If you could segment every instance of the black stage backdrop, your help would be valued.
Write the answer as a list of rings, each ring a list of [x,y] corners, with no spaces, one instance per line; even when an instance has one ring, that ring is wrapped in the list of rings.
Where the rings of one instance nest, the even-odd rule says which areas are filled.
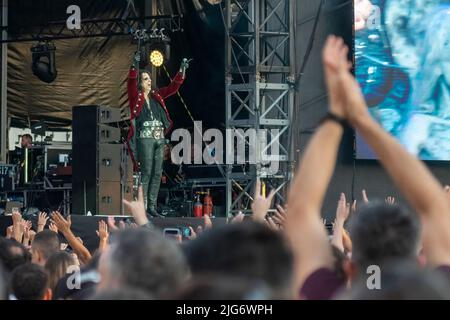
[[[131,36],[114,36],[112,37],[85,38],[53,41],[56,47],[56,62],[58,77],[53,83],[47,84],[41,81],[32,74],[30,47],[37,42],[12,43],[8,45],[8,111],[13,120],[14,125],[29,127],[30,123],[43,119],[53,128],[64,127],[70,128],[73,105],[102,105],[121,108],[123,118],[127,117],[126,77],[137,44],[131,44]],[[183,57],[194,58],[188,73],[188,79],[182,88],[181,92],[196,120],[205,120],[205,127],[220,127],[224,117],[224,30],[218,6],[210,6],[206,2],[202,12],[197,11],[191,1],[183,1],[180,13],[172,1],[158,1],[165,4],[163,14],[183,14],[183,32],[169,34],[172,40],[171,59],[165,65],[171,77],[175,74]],[[66,12],[68,5],[79,5],[82,19],[118,18],[123,16],[128,1],[120,0],[93,1],[89,0],[16,0],[9,2],[9,28],[16,32],[21,26],[44,25],[53,21],[64,21],[70,16]],[[174,96],[166,101],[176,127],[190,127],[192,123],[179,99]],[[166,86],[170,80],[162,69],[158,71],[158,86]],[[144,0],[134,0],[138,16],[144,16]]]

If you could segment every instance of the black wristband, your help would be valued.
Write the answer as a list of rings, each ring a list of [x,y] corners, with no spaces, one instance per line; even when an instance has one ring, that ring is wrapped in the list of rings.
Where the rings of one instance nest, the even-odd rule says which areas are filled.
[[[340,117],[333,113],[329,112],[327,112],[327,114],[321,119],[320,124],[321,126],[324,122],[328,121],[332,121],[337,123],[343,127],[344,129],[347,125],[347,121],[343,118]]]

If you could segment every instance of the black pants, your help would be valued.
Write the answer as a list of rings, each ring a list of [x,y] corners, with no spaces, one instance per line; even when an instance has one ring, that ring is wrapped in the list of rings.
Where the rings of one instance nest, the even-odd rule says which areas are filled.
[[[141,181],[142,183],[144,196],[146,200],[147,208],[147,212],[155,211],[157,206],[157,201],[160,185],[161,177],[163,169],[163,158],[165,139],[139,138],[137,140],[137,146],[138,160],[140,164],[141,176]]]

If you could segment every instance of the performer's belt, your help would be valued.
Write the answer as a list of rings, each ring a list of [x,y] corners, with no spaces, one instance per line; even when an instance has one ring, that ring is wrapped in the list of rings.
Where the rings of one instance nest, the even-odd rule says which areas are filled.
[[[145,121],[143,124],[143,128],[141,129],[139,134],[139,138],[144,138],[163,139],[164,137],[164,128],[161,126],[159,121]]]

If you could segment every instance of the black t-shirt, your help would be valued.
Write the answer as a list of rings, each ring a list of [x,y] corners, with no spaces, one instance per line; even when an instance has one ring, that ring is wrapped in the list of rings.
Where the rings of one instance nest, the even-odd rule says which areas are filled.
[[[156,101],[152,99],[149,99],[150,103],[150,107],[146,100],[143,106],[142,110],[136,120],[136,127],[138,134],[142,130],[144,122],[156,120],[161,123],[162,127],[166,130],[169,126],[169,121],[165,112],[162,106]]]

